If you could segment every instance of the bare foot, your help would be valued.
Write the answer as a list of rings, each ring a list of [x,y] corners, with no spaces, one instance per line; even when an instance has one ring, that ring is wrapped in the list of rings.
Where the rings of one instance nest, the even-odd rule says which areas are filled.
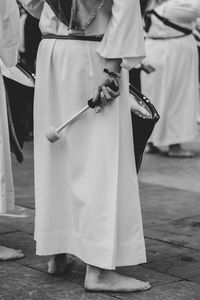
[[[15,260],[20,259],[24,257],[24,254],[20,251],[22,250],[17,250],[1,246],[0,247],[0,261],[4,261]]]
[[[48,273],[52,275],[62,275],[66,270],[66,268],[71,266],[74,262],[72,259],[67,257],[67,254],[59,254],[55,255],[49,260],[48,265]]]
[[[106,270],[102,269],[92,266],[87,266],[86,275],[84,286],[86,290],[90,291],[99,292],[134,292],[143,291],[147,290],[151,288],[151,286],[149,282],[143,282],[130,277],[125,276],[118,273],[112,270]]]
[[[168,157],[175,158],[191,158],[195,156],[196,155],[192,152],[182,148],[180,144],[174,144],[169,146],[169,150],[167,154]]]
[[[160,153],[160,149],[158,147],[154,146],[154,144],[150,142],[147,144],[147,145],[145,153],[152,154],[156,154]]]

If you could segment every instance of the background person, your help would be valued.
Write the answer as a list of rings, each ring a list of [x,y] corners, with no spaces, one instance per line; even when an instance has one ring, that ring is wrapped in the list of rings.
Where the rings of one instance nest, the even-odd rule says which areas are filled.
[[[5,90],[0,68],[0,213],[6,213],[6,212],[14,209],[14,191],[12,173],[10,148],[8,127],[8,123]],[[18,7],[15,0],[7,0],[5,1],[0,1],[0,57],[7,66],[12,67],[17,63],[18,53],[19,29],[19,14]],[[0,260],[7,260],[21,258],[24,256],[21,251],[15,250],[0,246]]]
[[[192,34],[186,34],[172,27],[165,24],[157,17],[153,14],[150,15],[151,22],[150,27],[147,33],[146,44],[147,56],[143,63],[152,65],[157,70],[150,74],[141,73],[142,92],[148,96],[158,111],[161,117],[150,139],[149,152],[158,152],[160,147],[165,146],[169,146],[168,156],[173,157],[192,157],[193,153],[182,148],[181,144],[191,141],[197,136],[197,118],[199,94],[198,87],[198,53],[196,43],[191,31],[198,16],[200,16],[200,4],[199,0],[156,0],[151,2],[147,8],[147,12],[155,8],[157,14],[168,19],[172,22],[181,26]]]

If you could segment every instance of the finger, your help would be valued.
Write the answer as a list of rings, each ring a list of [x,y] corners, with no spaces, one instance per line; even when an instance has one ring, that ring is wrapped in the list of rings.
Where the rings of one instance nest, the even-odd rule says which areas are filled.
[[[92,101],[95,103],[98,103],[101,91],[100,87],[96,87],[98,88],[96,90]]]
[[[112,99],[112,98],[107,89],[107,87],[103,87],[102,89],[105,97],[107,101],[113,100]]]
[[[103,91],[101,91],[101,101],[102,105],[106,106],[105,105],[107,104],[107,100],[105,95]]]
[[[102,107],[98,106],[97,105],[94,109],[96,113],[100,113],[102,109]]]
[[[115,98],[119,96],[120,94],[120,92],[118,91],[116,92],[111,89],[112,88],[107,87],[107,90],[109,94],[111,97],[111,98]]]

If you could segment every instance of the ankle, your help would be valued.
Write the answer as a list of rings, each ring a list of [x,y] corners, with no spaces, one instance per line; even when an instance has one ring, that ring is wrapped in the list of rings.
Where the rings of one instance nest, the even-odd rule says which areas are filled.
[[[169,146],[169,150],[172,151],[178,151],[182,150],[181,144],[172,144],[170,145]]]
[[[86,271],[86,275],[90,275],[94,276],[101,277],[101,276],[104,272],[105,270],[91,265],[87,265]]]
[[[55,259],[62,259],[66,258],[67,254],[66,256],[66,253],[60,253],[62,254],[57,254],[53,256]]]
[[[104,278],[108,278],[113,275],[110,274],[114,271],[113,270],[109,270],[96,267],[95,266],[87,265],[86,274],[86,281],[98,282],[102,282],[101,281],[106,279]]]

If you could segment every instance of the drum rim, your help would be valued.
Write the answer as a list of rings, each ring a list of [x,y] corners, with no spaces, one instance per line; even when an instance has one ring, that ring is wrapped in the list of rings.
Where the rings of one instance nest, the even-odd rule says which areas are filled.
[[[23,72],[35,85],[35,73],[33,72],[32,71],[29,66],[24,63],[20,60],[19,60],[16,66],[21,72]]]
[[[149,99],[138,90],[131,84],[129,84],[129,93],[133,95],[138,103],[140,105],[146,108],[148,112],[150,112],[151,117],[138,114],[136,114],[133,110],[133,113],[143,119],[154,120],[157,122],[158,121],[160,117],[156,109]]]

